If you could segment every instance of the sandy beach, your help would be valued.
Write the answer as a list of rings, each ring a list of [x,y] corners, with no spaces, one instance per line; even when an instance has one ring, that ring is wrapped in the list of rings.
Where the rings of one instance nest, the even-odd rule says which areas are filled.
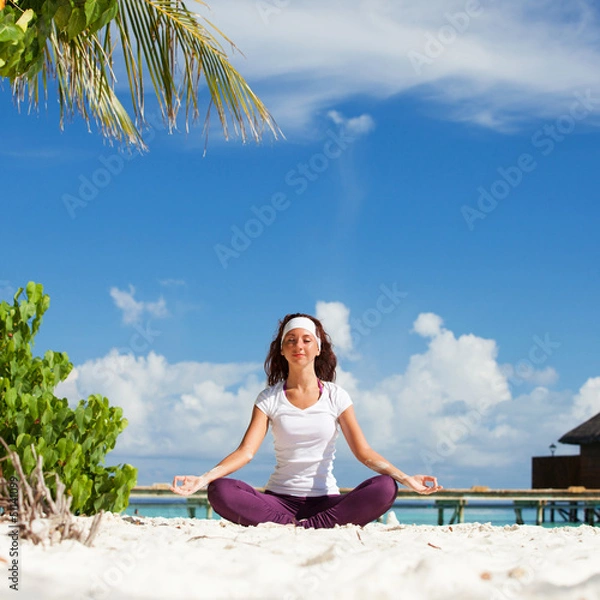
[[[348,526],[327,530],[309,530],[270,524],[247,528],[223,521],[194,519],[134,518],[109,513],[104,515],[102,524],[91,548],[72,541],[42,548],[23,540],[19,542],[20,566],[18,598],[58,600],[68,599],[243,599],[288,600],[340,598],[346,600],[381,599],[489,599],[532,598],[564,600],[594,600],[600,598],[600,529],[587,526],[547,529],[530,525],[497,527],[486,524],[466,524],[447,526],[400,525],[392,515],[387,524],[373,523],[364,528]],[[4,567],[9,558],[8,523],[0,523],[0,561]],[[1,598],[13,597],[6,577],[2,578]],[[87,526],[90,519],[78,519]]]

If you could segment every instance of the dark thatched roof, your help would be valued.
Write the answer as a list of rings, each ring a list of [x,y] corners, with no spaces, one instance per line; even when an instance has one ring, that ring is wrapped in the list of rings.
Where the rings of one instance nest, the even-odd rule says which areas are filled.
[[[567,444],[575,444],[580,445],[600,443],[600,413],[597,414],[585,422],[568,432],[559,439],[559,442]]]

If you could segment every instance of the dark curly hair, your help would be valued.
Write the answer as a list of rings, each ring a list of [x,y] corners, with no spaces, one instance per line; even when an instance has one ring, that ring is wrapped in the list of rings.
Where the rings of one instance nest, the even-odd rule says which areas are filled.
[[[272,341],[264,365],[269,387],[287,379],[289,372],[289,367],[287,361],[281,353],[281,342],[283,329],[288,321],[296,317],[306,317],[312,320],[315,324],[318,335],[321,341],[321,348],[320,353],[315,359],[315,372],[318,378],[323,381],[335,381],[336,373],[337,359],[333,350],[331,340],[329,336],[325,331],[320,321],[313,316],[302,313],[287,314],[279,323],[276,335]]]

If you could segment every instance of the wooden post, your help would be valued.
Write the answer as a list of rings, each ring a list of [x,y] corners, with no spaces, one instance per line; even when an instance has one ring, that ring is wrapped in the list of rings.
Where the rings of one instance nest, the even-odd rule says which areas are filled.
[[[521,507],[514,506],[515,513],[516,519],[516,524],[523,525],[524,521],[522,515],[522,511]]]
[[[444,518],[443,513],[444,515],[444,510],[443,505],[439,504],[438,507],[438,525],[443,525],[444,523]]]
[[[544,521],[544,517],[543,500],[539,500],[537,501],[536,512],[536,525],[541,525]]]
[[[458,515],[458,522],[460,523],[464,523],[464,509],[466,502],[465,500],[461,499],[459,502],[458,509],[457,507]]]
[[[570,508],[569,513],[569,521],[574,523],[579,521],[578,516],[578,503],[576,502],[570,502],[569,505],[573,508]]]
[[[452,516],[449,522],[449,524],[453,524],[458,521],[457,520],[458,510],[458,506],[455,506],[453,512]]]

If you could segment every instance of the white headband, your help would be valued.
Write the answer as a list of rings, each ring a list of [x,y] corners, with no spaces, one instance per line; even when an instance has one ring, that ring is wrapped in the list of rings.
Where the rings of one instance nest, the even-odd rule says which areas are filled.
[[[284,327],[282,334],[281,341],[281,345],[283,345],[283,340],[286,334],[290,331],[297,328],[301,328],[307,330],[315,337],[319,352],[321,349],[321,341],[317,333],[316,327],[314,322],[310,319],[306,317],[296,317],[288,321]]]

